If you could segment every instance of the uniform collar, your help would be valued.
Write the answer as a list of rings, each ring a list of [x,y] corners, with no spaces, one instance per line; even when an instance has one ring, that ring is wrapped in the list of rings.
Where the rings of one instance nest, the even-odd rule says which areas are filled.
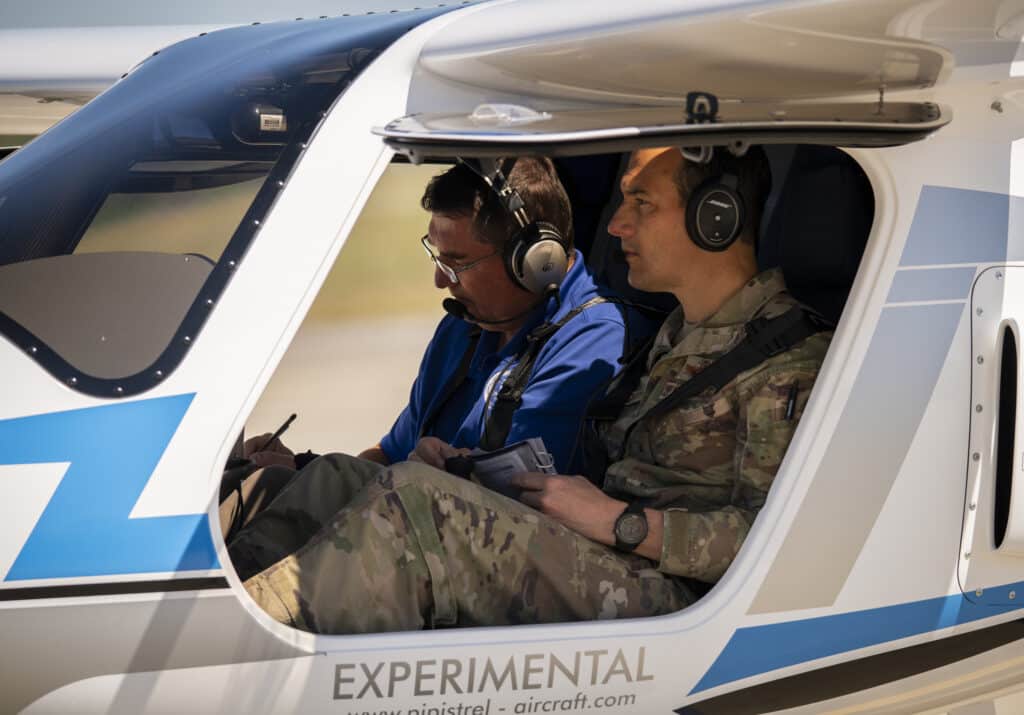
[[[706,328],[715,328],[735,325],[741,323],[746,323],[753,319],[765,304],[777,294],[786,290],[784,279],[780,268],[773,268],[760,273],[748,281],[741,289],[728,299],[716,312],[703,322],[702,326]]]
[[[649,359],[651,366],[663,355],[670,352],[691,353],[719,353],[736,340],[738,327],[750,322],[773,297],[787,290],[781,269],[774,268],[762,272],[751,279],[725,302],[718,310],[691,330],[685,330],[683,307],[678,307],[666,318],[653,344]]]

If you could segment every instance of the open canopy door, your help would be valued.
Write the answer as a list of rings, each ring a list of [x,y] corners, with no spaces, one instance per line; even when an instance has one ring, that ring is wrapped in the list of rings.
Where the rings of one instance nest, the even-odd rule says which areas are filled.
[[[410,91],[406,115],[377,130],[392,147],[416,160],[425,156],[494,155],[508,153],[581,154],[660,144],[813,143],[843,146],[891,146],[918,140],[951,120],[949,110],[931,102],[931,88],[943,82],[952,71],[953,57],[928,25],[945,20],[916,18],[915,3],[848,0],[812,3],[654,0],[596,15],[586,0],[566,0],[552,10],[539,0],[524,0],[511,5],[496,2],[460,18],[424,47]],[[545,19],[543,34],[522,21],[531,2]],[[711,97],[715,106],[694,111],[693,97]]]
[[[625,107],[539,111],[523,105],[481,104],[468,114],[421,114],[402,117],[377,130],[393,148],[416,161],[429,156],[492,156],[527,153],[561,155],[615,152],[637,147],[670,144],[682,146],[787,143],[824,144],[838,146],[891,146],[916,141],[949,122],[950,112],[932,103],[873,103],[770,104],[724,103],[714,117],[699,118],[679,107]]]

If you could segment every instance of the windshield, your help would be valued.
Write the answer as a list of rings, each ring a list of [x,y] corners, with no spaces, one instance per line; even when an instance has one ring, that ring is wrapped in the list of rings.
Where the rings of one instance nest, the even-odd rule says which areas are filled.
[[[93,395],[122,396],[146,391],[175,368],[200,330],[310,138],[332,103],[381,50],[403,33],[438,11],[255,25],[201,35],[155,53],[110,90],[0,163],[0,331],[66,384]]]

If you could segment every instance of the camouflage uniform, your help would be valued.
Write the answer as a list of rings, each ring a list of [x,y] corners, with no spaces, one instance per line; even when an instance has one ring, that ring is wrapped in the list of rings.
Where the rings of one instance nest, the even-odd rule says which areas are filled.
[[[473,483],[419,463],[407,462],[388,467],[336,453],[314,461],[230,543],[229,550],[241,578],[250,595],[275,619],[296,627],[322,633],[378,632],[458,625],[495,625],[640,616],[677,610],[689,601],[671,581],[640,556],[622,554],[583,537],[525,505]],[[345,504],[335,513],[330,505]]]
[[[764,500],[805,404],[828,343],[827,333],[818,335],[740,375],[715,394],[697,396],[655,421],[642,418],[665,394],[729,350],[744,336],[744,325],[755,316],[775,317],[794,305],[776,271],[758,276],[701,326],[686,326],[679,311],[670,316],[656,339],[645,377],[605,436],[612,462],[603,486],[610,495],[645,498],[649,506],[664,510],[664,544],[660,564],[595,543],[529,507],[470,482],[415,462],[386,467],[341,455],[327,455],[307,467],[230,545],[231,555],[252,597],[275,618],[300,628],[327,633],[386,631],[455,625],[487,625],[643,616],[673,612],[695,600],[687,579],[716,582],[734,557]],[[636,422],[624,446],[623,435]]]
[[[769,270],[755,277],[705,322],[688,330],[679,310],[670,315],[657,336],[648,359],[648,372],[604,437],[609,454],[616,458],[605,474],[604,491],[646,499],[646,507],[664,510],[664,534],[659,571],[714,584],[733,560],[765,498],[801,416],[831,338],[831,333],[818,333],[792,348],[737,376],[717,393],[695,397],[656,420],[643,420],[644,413],[654,407],[665,395],[729,351],[745,336],[744,324],[757,317],[775,318],[797,304],[786,291],[780,270]],[[622,438],[633,423],[627,444],[623,447]]]

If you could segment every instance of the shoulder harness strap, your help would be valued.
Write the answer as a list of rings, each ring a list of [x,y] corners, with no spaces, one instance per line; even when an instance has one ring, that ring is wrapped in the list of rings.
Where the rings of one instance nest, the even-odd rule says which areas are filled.
[[[746,336],[728,352],[666,396],[648,411],[640,415],[628,427],[621,443],[623,451],[634,428],[644,420],[665,414],[690,399],[705,392],[714,393],[720,390],[738,375],[757,366],[766,360],[791,349],[812,335],[833,328],[826,320],[803,306],[797,305],[781,315],[771,319],[760,317],[746,323]],[[610,404],[611,393],[598,403],[600,411],[587,416],[588,421],[611,421],[617,418],[630,393],[625,390],[612,389],[621,400],[617,405]],[[598,452],[604,452],[604,444],[585,446],[588,461],[587,470],[591,477],[603,478],[609,459],[619,459],[622,455],[605,455],[604,464],[598,464],[594,458]],[[634,390],[644,372],[631,365],[635,374],[632,384]],[[596,429],[587,429],[585,435],[592,441],[598,433]],[[645,364],[642,359],[636,362]]]
[[[791,349],[807,338],[828,328],[824,320],[802,306],[797,305],[773,319],[756,318],[746,324],[746,336],[734,348],[664,398],[643,416],[647,418],[663,415],[688,399],[710,390],[716,393],[738,375],[757,366],[766,360]]]
[[[496,395],[493,407],[486,420],[484,432],[480,445],[483,450],[492,451],[504,446],[512,425],[514,413],[522,405],[522,397],[534,364],[541,350],[546,343],[558,330],[583,311],[595,305],[608,302],[620,302],[610,298],[597,296],[569,310],[561,319],[554,323],[546,322],[531,331],[527,338],[527,346]]]

